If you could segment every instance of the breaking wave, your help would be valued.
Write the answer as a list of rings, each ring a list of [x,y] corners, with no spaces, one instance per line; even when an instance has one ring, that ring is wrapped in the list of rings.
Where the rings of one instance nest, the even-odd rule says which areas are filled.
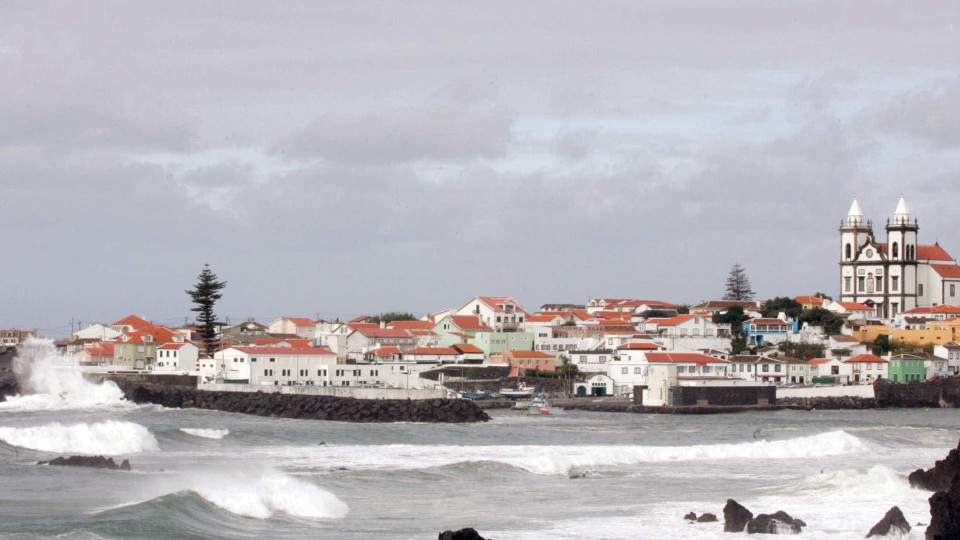
[[[252,482],[236,481],[222,478],[209,482],[207,486],[191,490],[211,503],[233,514],[261,519],[267,519],[279,512],[293,516],[307,518],[343,518],[348,512],[348,507],[333,494],[305,481],[277,472],[266,472]]]
[[[123,393],[115,383],[107,381],[97,385],[84,379],[75,358],[71,356],[59,354],[51,340],[30,338],[23,343],[13,363],[13,369],[21,388],[22,394],[18,396],[9,396],[5,402],[0,402],[0,409],[15,410],[35,410],[85,408],[109,406],[136,407],[132,403],[125,401]]]
[[[0,440],[17,447],[47,452],[78,454],[87,454],[120,455],[160,450],[155,437],[145,427],[129,422],[107,421],[102,423],[65,425],[56,422],[34,427],[0,427]]]
[[[180,428],[181,432],[197,437],[212,439],[222,439],[230,433],[229,429],[215,429],[193,428]]]
[[[869,452],[868,447],[863,441],[843,431],[834,431],[816,435],[775,441],[755,441],[733,444],[722,444],[676,447],[638,446],[431,446],[406,445],[302,447],[271,449],[265,452],[270,459],[280,459],[310,469],[330,468],[330,463],[342,468],[365,470],[417,469],[486,462],[506,464],[536,475],[568,474],[572,471],[637,464],[677,461],[698,461],[732,459],[783,459],[812,458]]]

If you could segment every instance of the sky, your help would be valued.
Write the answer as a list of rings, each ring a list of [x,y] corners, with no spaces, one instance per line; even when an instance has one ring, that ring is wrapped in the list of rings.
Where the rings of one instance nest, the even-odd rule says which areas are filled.
[[[0,328],[38,329],[47,336],[68,335],[71,321],[110,323],[132,312],[160,324],[182,324],[191,306],[186,293],[206,263],[227,283],[217,314],[266,322],[282,315],[340,318],[398,310],[422,314],[460,306],[476,295],[509,295],[531,311],[546,303],[583,303],[594,297],[641,298],[689,304],[720,297],[731,265],[743,264],[759,297],[838,292],[839,224],[856,196],[879,236],[903,193],[920,225],[920,240],[960,254],[960,2],[734,0],[720,1],[473,2],[53,2],[0,0]]]

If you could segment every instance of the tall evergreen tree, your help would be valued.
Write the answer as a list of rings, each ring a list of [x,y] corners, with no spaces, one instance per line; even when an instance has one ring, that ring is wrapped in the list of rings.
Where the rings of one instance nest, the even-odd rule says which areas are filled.
[[[211,356],[215,351],[217,338],[216,319],[214,312],[214,305],[222,296],[220,292],[228,283],[219,281],[217,276],[210,269],[207,263],[198,278],[194,290],[185,290],[195,305],[190,311],[198,313],[196,320],[202,336],[206,353]]]
[[[731,269],[726,282],[726,292],[723,299],[741,301],[753,299],[755,294],[751,286],[750,281],[745,271],[744,267],[737,263]]]

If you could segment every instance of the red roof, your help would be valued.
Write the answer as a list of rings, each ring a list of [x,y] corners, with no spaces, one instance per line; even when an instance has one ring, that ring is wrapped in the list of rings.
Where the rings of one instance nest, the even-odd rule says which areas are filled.
[[[952,265],[940,265],[932,264],[931,267],[934,271],[938,273],[941,277],[951,279],[960,279],[960,266]]]
[[[407,330],[391,328],[380,328],[379,326],[372,328],[362,328],[355,330],[365,337],[384,338],[412,338],[412,335]]]
[[[483,353],[483,350],[471,344],[455,344],[451,346],[458,350],[462,353]]]
[[[150,335],[152,339],[149,343],[158,343],[158,344],[174,342],[174,339],[178,334],[166,327],[160,326],[149,326],[126,334],[128,338],[124,343],[148,343],[143,338]]]
[[[810,365],[818,365],[823,364],[829,362],[834,359],[828,358],[816,358],[818,359],[813,359],[809,361]]]
[[[318,347],[230,347],[245,354],[252,355],[297,355],[301,356],[310,355],[334,355],[334,353],[324,348]]]
[[[350,323],[364,323],[369,319],[372,317],[367,315],[362,315],[351,320],[347,322]],[[370,324],[374,324],[376,323],[372,323]]]
[[[848,343],[853,342],[858,342],[860,341],[851,336],[843,335],[835,335],[830,337],[830,339],[837,342],[844,342]]]
[[[298,339],[293,338],[289,339],[285,339],[281,341],[287,343],[294,347],[307,347],[311,346],[312,340],[306,338]]]
[[[866,305],[860,303],[852,302],[839,302],[837,303],[847,311],[866,311],[873,312],[874,309]]]
[[[534,315],[528,316],[526,322],[531,323],[544,323],[551,322],[558,318],[562,318],[562,316],[558,314],[553,315]]]
[[[903,313],[906,315],[931,314],[960,314],[960,307],[947,304],[943,304],[935,307],[920,307],[914,308]]]
[[[887,360],[881,358],[871,354],[862,354],[851,358],[845,361],[845,363],[887,363]]]
[[[416,348],[408,350],[403,353],[405,355],[459,355],[459,351],[452,347],[445,348]]]
[[[113,322],[113,326],[131,326],[135,330],[146,328],[151,326],[150,322],[144,319],[134,315],[130,315],[114,323]]]
[[[168,350],[178,350],[183,347],[187,345],[187,343],[167,343],[162,345],[157,349]]]
[[[352,330],[358,330],[364,328],[379,328],[379,324],[375,323],[361,323],[350,322],[345,325]]]
[[[496,311],[502,311],[499,305],[509,302],[511,302],[516,306],[519,311],[523,311],[519,303],[515,301],[512,297],[506,296],[477,296],[476,298],[488,306]]]
[[[822,298],[815,296],[798,296],[793,299],[797,302],[803,304],[813,304],[822,302]]]
[[[762,325],[787,325],[790,324],[780,319],[764,318],[759,318],[757,319],[753,319],[749,321],[751,324]]]
[[[916,259],[920,260],[941,261],[950,261],[955,260],[938,245],[918,245],[917,248]]]
[[[697,314],[683,314],[675,317],[669,318],[657,318],[649,319],[650,322],[654,322],[660,326],[675,326],[681,324],[690,320],[697,316]]]
[[[293,323],[297,326],[313,326],[315,323],[311,319],[307,318],[286,317],[282,318]]]
[[[279,339],[271,338],[260,338],[256,339],[251,342],[255,345],[271,345],[279,342]]]
[[[435,324],[430,321],[421,321],[393,321],[385,325],[389,328],[408,329],[431,330]]]
[[[636,342],[634,343],[628,343],[620,346],[619,349],[624,350],[659,350],[663,348],[663,347],[655,343],[644,342],[642,343]]]
[[[491,328],[480,321],[479,317],[471,315],[451,315],[449,317],[453,323],[462,330],[487,331],[492,330]]]
[[[512,357],[519,358],[555,358],[555,356],[551,354],[540,351],[513,350],[508,352]]]
[[[713,363],[728,364],[728,361],[698,353],[653,352],[645,353],[645,357],[648,362],[666,363],[692,363],[696,364]]]
[[[111,356],[114,354],[114,342],[101,342],[89,344],[84,348],[90,355]]]
[[[391,356],[402,352],[398,347],[390,346],[388,347],[381,347],[370,351],[366,354],[371,354],[375,356]]]

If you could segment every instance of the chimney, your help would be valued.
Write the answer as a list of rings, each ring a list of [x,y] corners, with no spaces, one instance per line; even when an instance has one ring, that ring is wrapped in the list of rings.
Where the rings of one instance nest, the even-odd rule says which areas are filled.
[[[381,329],[387,328],[386,327],[386,322],[382,320],[381,320],[379,324]]]

